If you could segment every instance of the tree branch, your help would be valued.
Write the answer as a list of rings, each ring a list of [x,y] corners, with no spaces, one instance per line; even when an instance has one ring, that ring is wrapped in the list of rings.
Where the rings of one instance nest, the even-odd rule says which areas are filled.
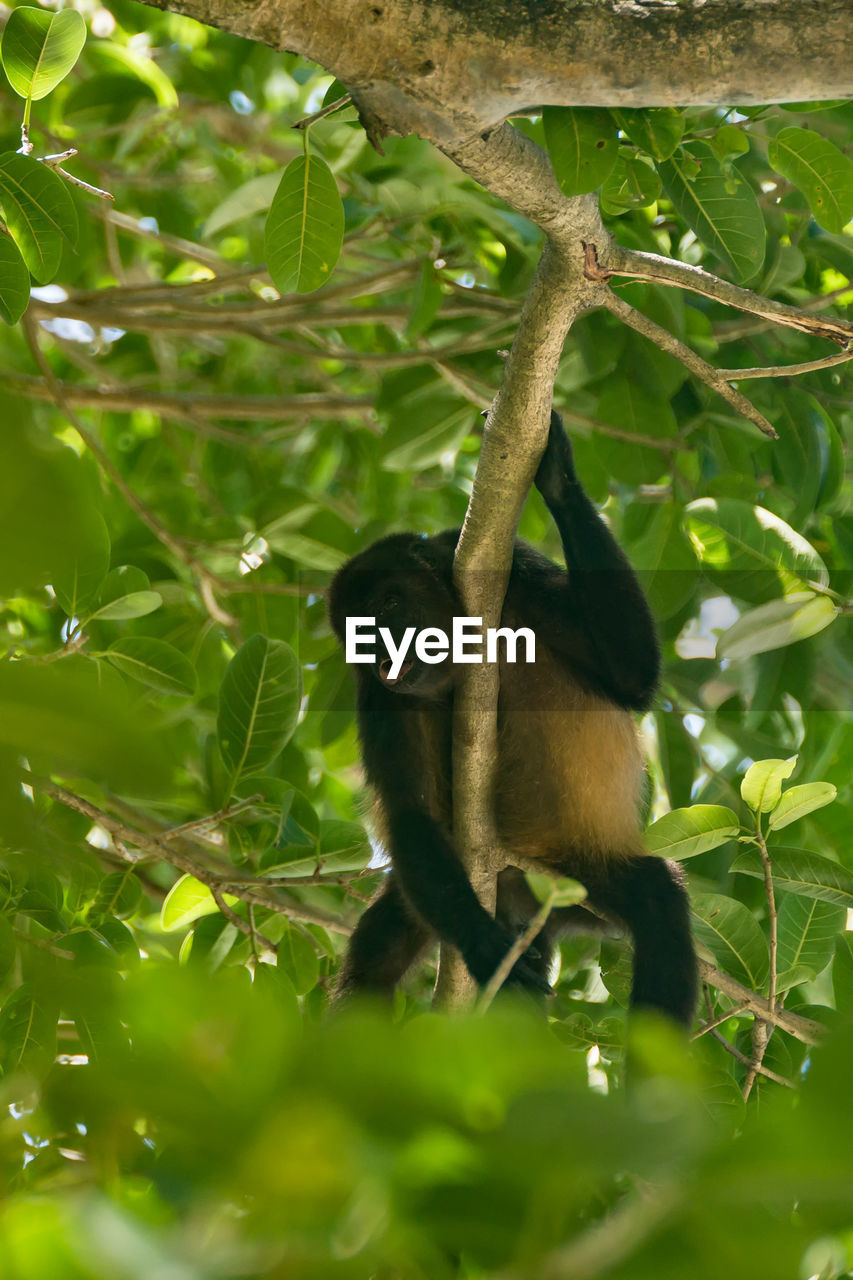
[[[172,846],[168,831],[157,834],[138,830],[50,780],[27,772],[21,774],[29,785],[56,801],[88,818],[108,832],[113,839],[140,850],[143,854],[168,863],[183,873],[191,875],[209,888],[212,894],[227,892],[247,903],[259,906],[294,919],[315,923],[335,933],[350,934],[349,927],[330,914],[307,906],[293,898],[273,895],[264,889],[231,880],[225,867],[220,871],[214,870],[183,850]],[[209,856],[208,850],[200,850],[203,856]],[[240,928],[247,923],[241,920]]]
[[[546,441],[554,382],[567,333],[577,313],[589,304],[591,289],[583,277],[580,238],[572,256],[548,241],[524,305],[515,340],[506,364],[501,387],[488,418],[472,493],[456,552],[454,574],[466,615],[483,619],[484,628],[498,625],[512,560],[514,539],[523,504]],[[494,910],[496,875],[506,863],[495,828],[491,803],[493,773],[497,759],[497,700],[500,674],[496,664],[471,665],[456,688],[454,700],[453,779],[454,841],[476,890],[487,908]],[[449,948],[443,946],[436,994],[443,1003],[461,1004],[472,996],[472,985],[464,966]]]
[[[623,299],[611,293],[603,304],[609,312],[653,342],[662,350],[673,356],[701,381],[706,384],[742,416],[757,426],[762,433],[773,439],[778,439],[778,434],[766,418],[711,365],[689,347],[652,319],[634,308]]]
[[[716,0],[675,4],[651,0],[546,0],[515,6],[509,23],[504,0],[482,0],[470,5],[451,0],[374,0],[339,0],[321,5],[304,0],[264,0],[254,5],[238,5],[229,0],[146,0],[155,7],[181,13],[240,36],[306,56],[336,74],[364,110],[365,99],[373,96],[380,132],[415,132],[437,143],[490,130],[511,114],[538,104],[622,106],[721,104],[792,101],[853,96],[853,13],[847,0]]]
[[[804,1043],[811,1045],[819,1044],[827,1036],[826,1028],[819,1022],[788,1011],[778,1006],[773,1010],[767,1000],[700,958],[698,964],[701,979],[725,994],[758,1017],[777,1026]]]
[[[719,377],[728,381],[737,381],[745,379],[763,378],[790,377],[820,370],[847,362],[853,359],[853,347],[849,341],[846,349],[839,353],[810,361],[780,366],[759,366],[743,368],[721,369],[716,371]]]
[[[311,392],[291,395],[220,395],[200,392],[166,393],[144,387],[126,386],[114,389],[68,383],[57,380],[56,387],[67,404],[106,411],[133,412],[141,408],[183,419],[195,414],[205,418],[222,418],[247,421],[266,421],[289,417],[297,418],[367,416],[372,411],[373,397],[338,395]],[[4,374],[6,390],[40,401],[55,402],[55,391],[45,380],[22,374]],[[235,432],[227,436],[249,444],[253,437]]]
[[[699,267],[651,253],[627,249],[610,241],[605,253],[594,242],[590,245],[593,251],[587,268],[592,279],[605,282],[615,275],[684,288],[708,298],[756,316],[768,322],[825,338],[844,348],[853,338],[853,323],[839,318],[816,315],[808,308],[798,308],[769,299],[714,275]]]

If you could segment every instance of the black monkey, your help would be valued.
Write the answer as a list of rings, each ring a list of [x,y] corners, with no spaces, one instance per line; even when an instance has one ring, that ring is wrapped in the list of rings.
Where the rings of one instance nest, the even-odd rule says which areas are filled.
[[[697,976],[687,902],[677,867],[643,851],[638,811],[644,766],[631,713],[649,708],[659,678],[659,651],[650,610],[631,566],[577,479],[569,440],[558,415],[552,411],[548,444],[534,478],[561,535],[567,569],[561,569],[522,541],[517,540],[501,625],[532,628],[536,637],[535,663],[500,661],[499,757],[494,804],[500,838],[525,866],[532,859],[556,875],[571,876],[586,885],[589,905],[628,929],[634,940],[633,1006],[654,1006],[687,1025],[693,1015]],[[392,680],[392,664],[377,642],[375,663],[357,666],[358,720],[367,777],[377,796],[378,827],[394,868],[354,932],[338,984],[338,995],[359,991],[390,992],[435,935],[459,948],[475,980],[486,983],[535,907],[521,873],[511,867],[499,877],[496,919],[482,907],[453,848],[450,775],[453,683],[458,670],[449,659],[435,666],[416,659],[411,646]],[[398,646],[406,628],[440,627],[449,636],[454,616],[465,614],[451,579],[458,529],[427,538],[405,533],[385,537],[349,561],[332,580],[329,602],[330,622],[343,641],[347,617],[374,617]],[[546,991],[551,949],[561,926],[590,912],[577,908],[557,913],[511,972],[508,983]]]

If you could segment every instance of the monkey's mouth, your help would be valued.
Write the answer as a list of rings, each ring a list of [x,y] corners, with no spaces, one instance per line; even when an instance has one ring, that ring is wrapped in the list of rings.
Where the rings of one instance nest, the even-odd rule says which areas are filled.
[[[410,661],[405,661],[401,664],[398,672],[395,677],[390,676],[393,664],[391,658],[386,658],[379,664],[379,674],[382,681],[387,684],[393,685],[399,682],[413,667],[414,663]]]

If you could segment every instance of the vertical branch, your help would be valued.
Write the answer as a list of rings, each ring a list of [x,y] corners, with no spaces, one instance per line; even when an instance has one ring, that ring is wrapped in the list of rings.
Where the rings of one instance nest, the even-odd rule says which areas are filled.
[[[772,875],[772,863],[765,839],[760,830],[760,817],[757,821],[756,836],[764,873],[765,892],[768,908],[769,930],[769,973],[768,1002],[770,1010],[776,1010],[778,936],[777,913]],[[753,1029],[753,1050],[749,1068],[744,1084],[743,1093],[744,1099],[748,1098],[757,1075],[762,1071],[763,1058],[773,1030],[773,1024],[756,1018]]]
[[[576,253],[569,253],[548,241],[527,296],[499,392],[489,414],[473,489],[456,552],[454,574],[466,616],[481,618],[483,627],[498,626],[512,560],[514,539],[523,504],[547,438],[553,387],[565,338],[577,313],[590,302],[596,288],[583,278],[583,247],[578,237]],[[484,663],[470,666],[455,691],[453,750],[453,804],[455,845],[482,903],[494,911],[497,873],[505,866],[492,813],[492,785],[497,756],[498,666]],[[457,952],[443,946],[435,998],[442,1004],[460,1006],[471,1002],[474,986]]]

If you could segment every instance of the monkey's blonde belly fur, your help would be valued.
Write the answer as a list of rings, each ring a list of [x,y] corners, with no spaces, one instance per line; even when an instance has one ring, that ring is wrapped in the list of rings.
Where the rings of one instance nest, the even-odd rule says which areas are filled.
[[[639,815],[645,765],[633,716],[578,684],[558,661],[540,649],[535,664],[502,665],[499,710],[499,759],[496,780],[495,816],[500,839],[506,851],[534,861],[557,862],[573,854],[579,861],[630,857],[644,852]],[[435,710],[426,705],[418,716],[418,729],[425,751],[425,774],[430,780],[426,799],[428,811],[452,834],[450,761],[442,746],[443,738]],[[388,850],[387,814],[380,797],[376,796],[370,825],[376,839]]]
[[[571,852],[592,857],[627,856],[644,851],[638,816],[645,768],[637,729],[631,714],[578,685],[546,652],[538,652],[535,665],[501,668],[500,724],[512,726],[512,733],[500,730],[496,814],[500,836],[507,847],[531,858],[549,859]]]

